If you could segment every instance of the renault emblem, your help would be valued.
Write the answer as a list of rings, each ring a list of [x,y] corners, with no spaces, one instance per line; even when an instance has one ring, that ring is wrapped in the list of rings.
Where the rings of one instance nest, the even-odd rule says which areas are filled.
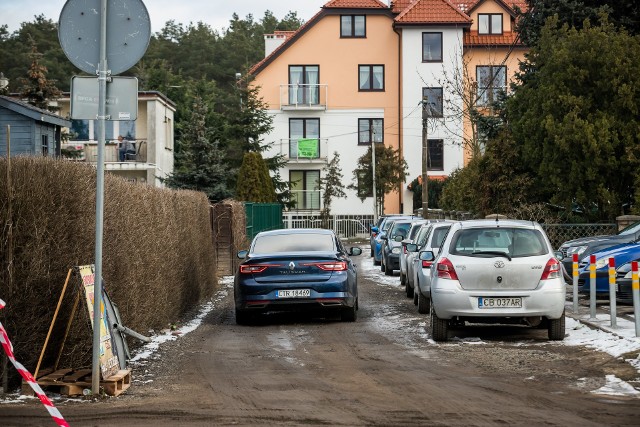
[[[292,271],[295,269],[295,265],[293,261],[292,260],[289,264],[289,270]]]
[[[499,268],[503,268],[505,267],[505,263],[502,261],[497,261],[494,263],[494,267]]]

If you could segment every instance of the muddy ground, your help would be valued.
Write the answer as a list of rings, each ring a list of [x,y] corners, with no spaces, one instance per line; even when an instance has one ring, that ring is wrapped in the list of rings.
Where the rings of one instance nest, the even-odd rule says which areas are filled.
[[[400,286],[384,284],[373,275],[360,275],[360,318],[354,323],[292,315],[270,316],[251,326],[237,326],[234,320],[232,289],[194,332],[166,344],[150,359],[134,367],[132,387],[120,397],[94,401],[73,400],[56,404],[71,426],[129,426],[270,425],[443,425],[447,426],[522,425],[578,426],[637,425],[640,418],[640,398],[597,395],[591,392],[603,386],[608,373],[633,383],[638,380],[638,372],[622,359],[581,347],[573,347],[547,341],[546,331],[513,327],[476,327],[455,333],[458,338],[444,344],[432,342],[425,331],[429,317],[419,314]],[[54,425],[39,402],[32,400],[22,404],[0,404],[0,426],[31,426]]]

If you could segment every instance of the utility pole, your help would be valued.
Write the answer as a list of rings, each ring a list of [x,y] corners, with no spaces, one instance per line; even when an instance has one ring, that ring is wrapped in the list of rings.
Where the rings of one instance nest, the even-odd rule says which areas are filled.
[[[371,148],[372,152],[372,156],[371,160],[372,164],[372,185],[374,213],[373,216],[373,222],[377,227],[378,217],[378,213],[376,181],[376,168],[375,145],[375,133],[373,127],[373,122],[371,122],[370,127]]]
[[[427,220],[428,216],[428,177],[427,173],[428,155],[428,120],[430,109],[426,98],[423,98],[422,105],[422,217]]]

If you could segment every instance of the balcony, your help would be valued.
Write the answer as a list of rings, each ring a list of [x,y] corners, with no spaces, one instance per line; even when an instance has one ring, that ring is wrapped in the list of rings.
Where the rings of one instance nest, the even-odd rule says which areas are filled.
[[[292,198],[290,199],[294,202],[295,206],[293,209],[298,210],[320,210],[320,190],[292,190],[291,192]]]
[[[109,143],[105,145],[104,160],[106,169],[140,169],[147,164],[147,140],[135,140],[134,145],[136,152],[125,155],[124,161],[121,161],[119,155],[118,144]],[[67,160],[85,162],[93,164],[97,163],[98,147],[98,143],[91,141],[72,141],[62,145],[62,157]]]
[[[280,153],[291,163],[316,163],[323,164],[327,163],[328,153],[328,138],[297,138],[295,139],[280,139]]]
[[[286,85],[280,85],[280,110],[298,110],[307,111],[326,110],[327,106],[328,92],[328,85],[324,84],[290,84]]]

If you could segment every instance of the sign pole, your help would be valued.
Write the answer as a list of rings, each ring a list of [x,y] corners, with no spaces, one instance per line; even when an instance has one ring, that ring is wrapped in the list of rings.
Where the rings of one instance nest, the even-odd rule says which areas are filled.
[[[96,206],[95,262],[94,305],[92,368],[92,395],[99,395],[100,373],[100,343],[101,333],[100,329],[102,309],[102,261],[104,190],[104,168],[105,134],[106,88],[108,72],[107,63],[107,0],[101,0],[100,47],[100,57],[98,75],[99,92],[98,115],[98,148],[97,171]]]

